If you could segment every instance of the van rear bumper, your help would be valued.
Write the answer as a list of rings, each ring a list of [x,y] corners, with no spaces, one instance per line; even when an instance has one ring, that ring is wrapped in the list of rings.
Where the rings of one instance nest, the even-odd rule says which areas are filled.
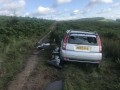
[[[102,59],[102,53],[88,52],[78,52],[65,50],[61,50],[60,54],[61,52],[61,58],[64,60],[69,61],[82,62],[86,62],[95,63],[93,62],[97,63],[98,62],[99,63]]]
[[[100,60],[83,60],[79,59],[81,60],[67,58],[64,58],[61,60],[73,62],[77,62],[88,63],[94,63],[98,64],[102,61]]]

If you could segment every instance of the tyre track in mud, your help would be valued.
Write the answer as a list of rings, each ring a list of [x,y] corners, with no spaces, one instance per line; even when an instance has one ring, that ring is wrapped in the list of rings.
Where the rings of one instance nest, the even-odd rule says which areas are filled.
[[[17,74],[17,75],[13,80],[13,82],[12,80],[8,86],[8,90],[23,90],[23,86],[24,88],[26,83],[27,83],[30,76],[34,71],[35,68],[38,62],[38,54],[41,52],[39,51],[36,49],[35,49],[28,59],[25,67],[23,71]],[[47,29],[52,30],[46,34],[43,38],[41,38],[39,42],[41,42],[41,43],[45,41],[45,40],[53,30],[54,30],[57,23],[56,22],[54,23]],[[35,89],[30,89],[33,90]]]

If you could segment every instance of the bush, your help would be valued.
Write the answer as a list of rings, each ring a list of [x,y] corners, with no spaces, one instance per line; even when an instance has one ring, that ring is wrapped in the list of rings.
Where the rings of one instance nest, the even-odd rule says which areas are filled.
[[[118,39],[118,38],[117,34],[110,32],[106,32],[108,33],[104,33],[103,35],[105,38],[112,39]]]
[[[103,43],[103,47],[105,55],[107,58],[112,58],[113,60],[116,59],[114,60],[119,59],[120,59],[120,40],[106,39],[104,39]]]

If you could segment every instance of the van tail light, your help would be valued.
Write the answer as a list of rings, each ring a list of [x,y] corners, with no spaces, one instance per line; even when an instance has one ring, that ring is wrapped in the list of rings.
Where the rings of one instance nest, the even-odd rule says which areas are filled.
[[[66,50],[66,46],[68,41],[69,35],[70,34],[66,34],[66,35],[63,41],[63,45],[62,49],[65,50]]]
[[[99,52],[102,52],[102,48],[101,41],[99,35],[98,35],[97,39],[99,47]]]
[[[67,60],[66,56],[65,58],[64,56],[64,60]]]

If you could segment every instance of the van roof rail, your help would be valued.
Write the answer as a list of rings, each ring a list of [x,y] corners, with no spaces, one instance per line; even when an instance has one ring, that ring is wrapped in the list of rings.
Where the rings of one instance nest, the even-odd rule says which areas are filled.
[[[95,31],[86,30],[82,30],[84,33],[84,31],[87,32],[92,32],[97,35],[99,34]],[[70,33],[72,31],[77,31],[73,29],[70,29],[66,31],[66,33]],[[80,31],[79,29],[78,31]]]

